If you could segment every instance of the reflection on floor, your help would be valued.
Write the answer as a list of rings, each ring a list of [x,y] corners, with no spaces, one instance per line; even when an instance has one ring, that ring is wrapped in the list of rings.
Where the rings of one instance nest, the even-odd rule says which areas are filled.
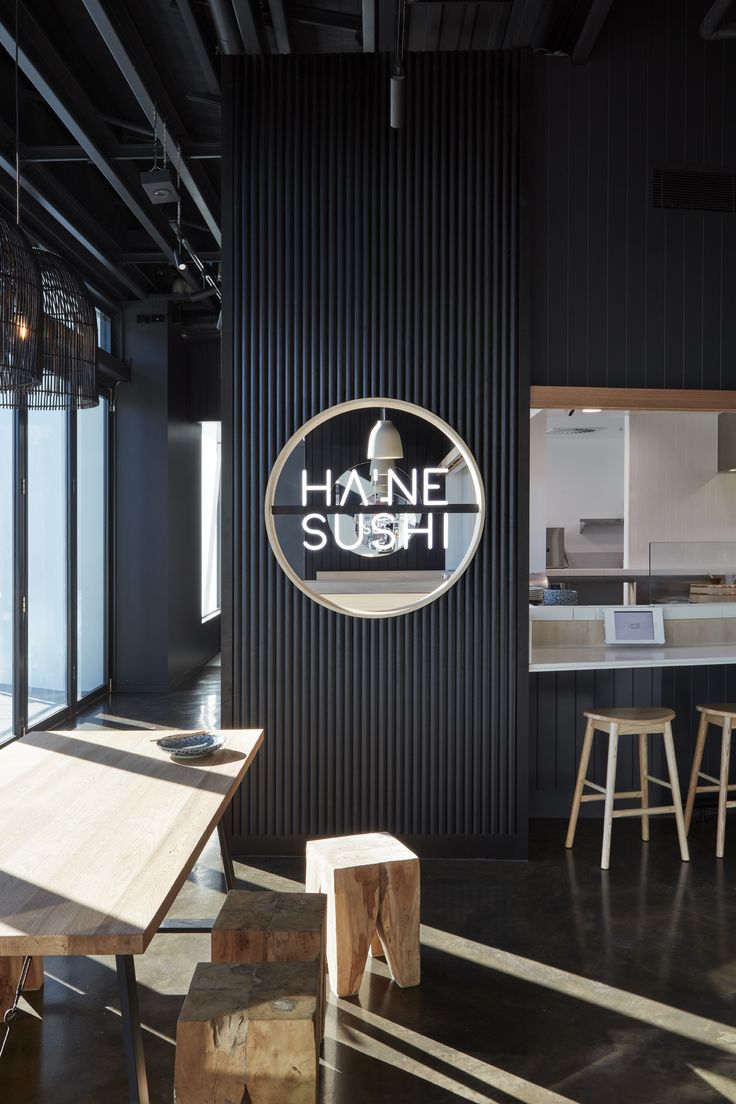
[[[375,960],[357,999],[331,1001],[323,1059],[321,1104],[449,1104],[467,1100],[479,1104],[696,1104],[736,1100],[736,907],[734,858],[715,860],[713,823],[693,828],[691,864],[680,863],[671,825],[653,823],[651,844],[641,845],[634,823],[617,822],[610,872],[599,870],[600,827],[585,820],[573,855],[563,849],[564,824],[551,821],[534,826],[530,863],[430,862],[423,863],[423,985],[402,991],[389,981],[384,963]],[[113,960],[48,958],[45,993],[31,995],[14,1027],[0,1070],[0,1100],[15,1104],[123,1104],[127,1100]],[[208,956],[207,936],[161,934],[137,963],[152,1104],[171,1104],[176,1019],[195,964]],[[85,724],[145,723],[196,726],[216,722],[218,670],[211,669],[195,684],[165,698],[116,696],[83,719]],[[172,909],[171,917],[208,918],[216,913],[224,890],[215,842],[209,845]],[[290,858],[236,864],[241,886],[297,889],[303,876],[303,863]]]
[[[44,717],[61,709],[65,705],[62,693],[54,696],[52,695],[29,697],[28,707],[29,726],[37,725]],[[0,742],[13,734],[13,696],[5,692],[0,692]]]

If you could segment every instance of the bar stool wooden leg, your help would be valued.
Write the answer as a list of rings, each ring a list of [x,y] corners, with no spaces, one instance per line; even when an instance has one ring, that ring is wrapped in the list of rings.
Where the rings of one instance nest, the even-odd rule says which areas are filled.
[[[592,746],[594,731],[592,719],[588,719],[585,732],[578,773],[565,846],[570,849],[573,845],[584,785],[587,773]]]
[[[648,738],[647,734],[641,733],[639,739],[640,781],[642,810],[648,809],[649,804],[648,765]],[[643,841],[649,841],[649,818],[647,814],[643,812],[641,819],[641,837]]]
[[[682,806],[673,740],[671,723],[667,722],[663,735],[664,744],[673,802],[675,818],[682,860],[689,861],[689,853]]]
[[[699,774],[702,762],[709,720],[707,713],[702,713],[700,719],[692,765],[685,812],[685,829],[689,834]]]
[[[609,730],[609,741],[605,797],[603,838],[601,868],[605,870],[609,868],[611,837],[617,760],[619,725],[611,722]]]
[[[716,854],[718,858],[724,858],[726,816],[728,795],[728,784],[730,761],[731,733],[732,722],[730,717],[724,717],[722,729],[721,760],[719,784]]]

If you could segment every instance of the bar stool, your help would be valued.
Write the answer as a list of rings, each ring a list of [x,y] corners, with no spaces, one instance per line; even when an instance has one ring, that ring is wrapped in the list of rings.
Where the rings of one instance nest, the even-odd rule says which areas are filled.
[[[682,860],[689,861],[689,855],[677,771],[671,725],[676,713],[668,708],[615,708],[584,712],[587,721],[566,841],[566,848],[572,848],[581,802],[605,801],[601,868],[609,869],[612,821],[616,817],[638,816],[642,817],[642,840],[649,840],[649,815],[674,812]],[[615,781],[619,736],[639,735],[640,791],[615,792]],[[605,788],[586,778],[595,730],[609,734],[606,783]],[[648,773],[647,734],[662,734],[669,777],[669,783]],[[649,805],[649,782],[671,789],[673,805],[653,807]],[[642,801],[640,807],[614,810],[615,798],[638,798]],[[592,794],[582,792],[586,786],[598,792]]]
[[[693,759],[685,813],[685,831],[689,831],[696,793],[718,793],[718,806],[716,848],[716,856],[721,859],[724,855],[726,809],[736,807],[736,801],[727,801],[728,791],[736,788],[736,784],[728,784],[732,725],[736,715],[736,704],[731,703],[709,705],[697,705],[697,710],[701,715]],[[721,727],[721,755],[720,776],[717,778],[700,771],[708,727],[711,723]],[[698,778],[705,779],[710,785],[698,785]]]

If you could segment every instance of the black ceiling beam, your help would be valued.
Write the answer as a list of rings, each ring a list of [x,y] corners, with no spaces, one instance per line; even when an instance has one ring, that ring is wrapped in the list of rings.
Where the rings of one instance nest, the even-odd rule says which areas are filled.
[[[362,31],[362,16],[354,15],[349,13],[315,8],[299,5],[290,4],[288,10],[291,17],[297,22],[307,25],[330,27],[358,31]]]
[[[530,45],[542,8],[543,0],[514,0],[504,35],[503,42],[503,49],[509,49],[523,47]]]
[[[204,78],[206,90],[214,94],[219,94],[220,90],[219,79],[208,48],[203,37],[192,6],[191,0],[176,0],[179,11],[190,41],[194,50]]]
[[[110,258],[97,248],[87,235],[68,219],[66,215],[25,178],[21,182],[22,190],[29,196],[89,253],[105,271],[139,298],[145,298],[147,292],[139,282],[121,268]],[[0,168],[13,178],[15,177],[15,163],[0,153]]]
[[[101,0],[82,0],[83,4],[153,129],[158,107],[139,73],[138,68],[126,49]],[[182,156],[179,160],[179,172],[182,184],[187,190],[217,243],[221,244],[221,232],[215,212],[204,196],[189,167],[186,158]],[[172,164],[177,161],[177,142],[162,119],[159,129],[160,136]]]
[[[35,204],[72,238],[97,265],[99,269],[97,276],[104,275],[109,281],[111,277],[115,281],[109,285],[114,294],[119,296],[121,287],[125,287],[137,298],[146,298],[150,292],[130,274],[121,268],[108,257],[44,195],[24,178],[22,182],[23,193],[32,199]],[[52,230],[51,226],[45,221],[41,232],[31,228],[31,237],[35,238],[46,248],[50,247],[65,253],[69,252],[67,242]],[[0,167],[10,178],[15,179],[15,162],[0,153]],[[90,285],[98,296],[113,304],[109,295]],[[6,189],[0,185],[0,189],[12,198],[13,210],[15,205],[14,189]],[[77,263],[84,267],[91,267],[83,264],[81,257],[77,254]],[[26,207],[25,212],[33,222],[32,213]]]
[[[286,13],[283,0],[269,0],[272,24],[276,41],[277,49],[280,54],[290,54],[292,51],[289,34]]]
[[[23,163],[84,162],[90,162],[90,157],[80,145],[66,144],[64,145],[41,145],[23,146],[21,155]],[[143,161],[152,159],[152,141],[146,143],[105,145],[104,152],[109,161]],[[187,145],[187,157],[190,161],[221,158],[221,148],[219,143],[196,143]]]
[[[251,0],[209,0],[211,9],[218,4],[226,4],[233,9],[244,48],[247,54],[259,54],[265,52],[256,20]]]
[[[161,253],[154,251],[127,251],[114,254],[114,260],[120,263],[141,264],[159,264],[164,263],[166,259]],[[217,250],[198,250],[197,254],[203,262],[212,263],[218,263],[221,259],[221,251]]]
[[[591,0],[590,7],[575,45],[571,53],[571,63],[576,64],[583,64],[587,63],[612,5],[613,0]]]
[[[361,8],[362,28],[362,43],[363,51],[371,53],[376,51],[376,5],[375,0],[362,0]]]
[[[30,58],[22,47],[19,51],[19,65],[21,70],[46,103],[73,137],[86,152],[90,160],[134,216],[152,240],[174,262],[173,246],[162,233],[137,198],[106,156],[101,146],[59,92],[56,87]],[[35,21],[29,37],[45,60],[58,73],[64,73],[66,87],[72,86],[74,82],[70,73]],[[4,20],[0,16],[0,45],[13,57],[15,53],[15,38]],[[26,10],[25,15],[26,24],[31,20]]]
[[[700,27],[700,36],[706,40],[716,40],[727,39],[736,37],[736,24],[723,24],[723,19],[732,5],[732,0],[716,0],[706,14]]]

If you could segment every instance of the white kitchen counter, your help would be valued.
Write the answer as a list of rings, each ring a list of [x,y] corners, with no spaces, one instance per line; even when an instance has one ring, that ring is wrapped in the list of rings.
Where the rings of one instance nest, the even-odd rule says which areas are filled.
[[[541,646],[532,648],[532,660],[529,668],[530,672],[593,670],[624,668],[643,668],[732,664],[736,663],[736,644],[723,643],[685,646],[617,646],[595,645],[555,646]]]
[[[544,571],[548,578],[562,579],[567,578],[595,578],[630,579],[647,578],[649,574],[649,568],[586,567],[550,568]],[[656,574],[663,574],[662,571]]]

